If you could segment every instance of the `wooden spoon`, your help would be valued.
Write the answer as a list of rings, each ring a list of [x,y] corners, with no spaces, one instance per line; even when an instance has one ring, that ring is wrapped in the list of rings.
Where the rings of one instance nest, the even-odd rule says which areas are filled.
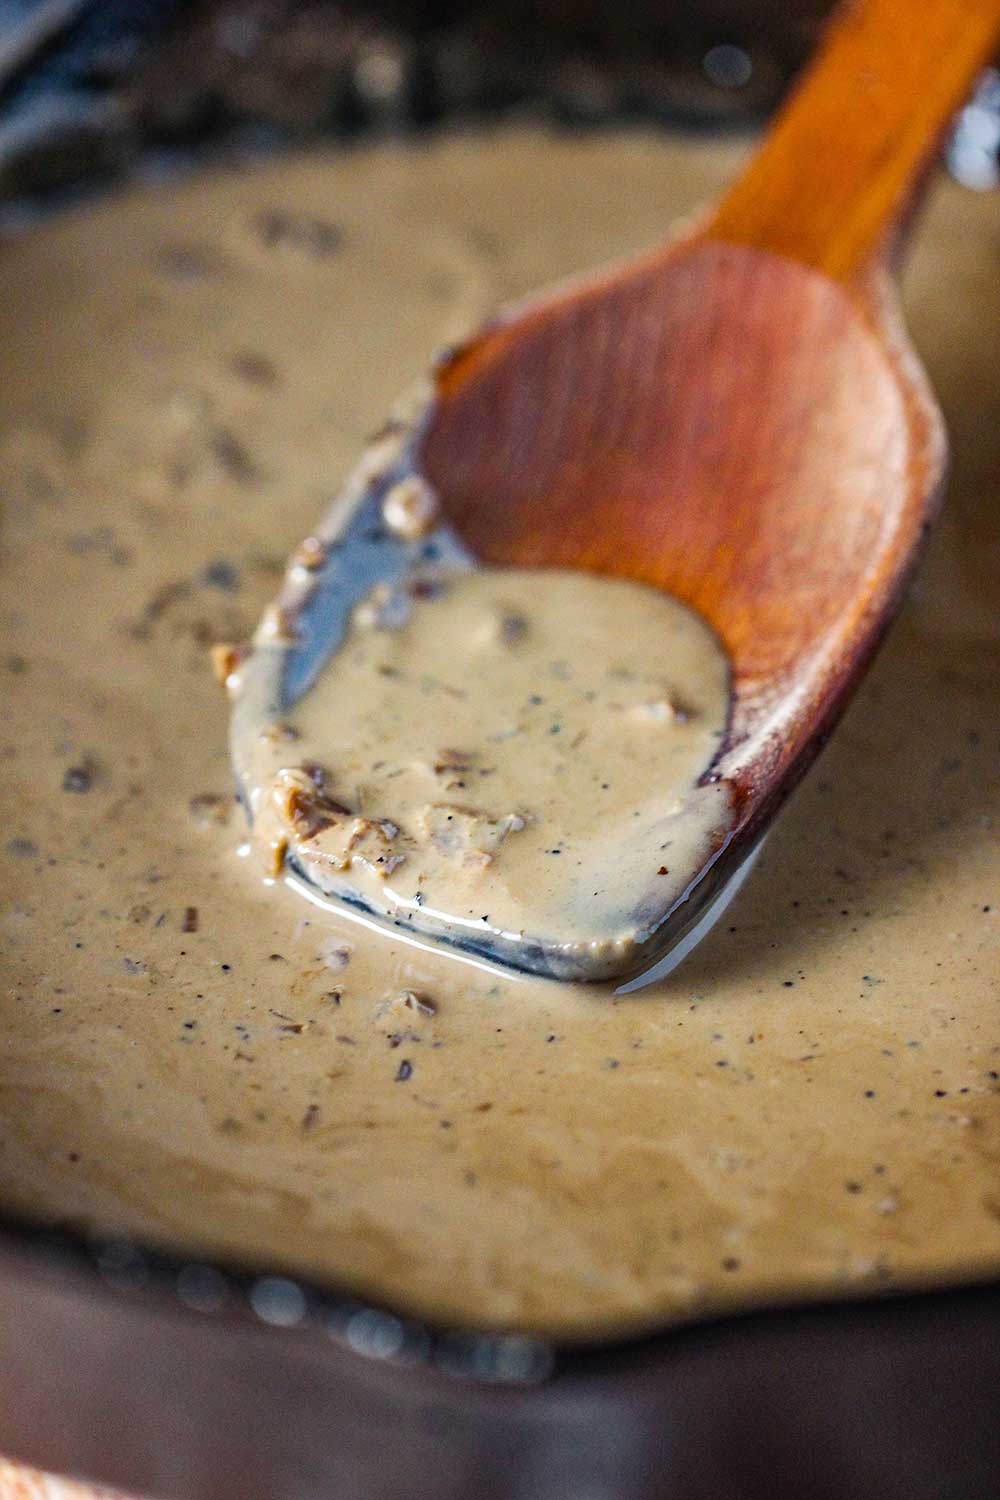
[[[576,567],[632,578],[670,591],[700,612],[721,636],[732,662],[733,694],[728,733],[709,774],[732,788],[732,831],[684,903],[667,916],[646,956],[672,948],[739,868],[830,733],[893,616],[939,497],[947,449],[942,417],[900,321],[888,267],[941,134],[1000,35],[1000,0],[861,0],[837,11],[818,54],[745,172],[716,207],[660,250],[524,306],[478,335],[444,362],[419,461],[463,540],[488,564]]]
[[[648,936],[609,967],[558,967],[546,949],[491,952],[518,965],[579,977],[615,977],[674,962],[711,922],[777,809],[822,746],[893,615],[939,496],[945,458],[943,421],[899,319],[887,269],[941,133],[1000,34],[1000,0],[862,0],[839,9],[818,55],[749,167],[718,206],[659,250],[516,308],[442,361],[431,405],[406,450],[405,467],[429,480],[461,545],[487,564],[587,569],[641,581],[678,595],[712,624],[731,658],[733,699],[726,737],[705,779],[723,784],[731,803],[730,824],[679,899],[649,924]],[[341,636],[353,585],[405,565],[359,522],[344,529],[344,508],[361,516],[389,480],[372,464],[361,468],[319,539],[341,549],[300,591],[293,578],[282,601],[297,630],[285,671],[285,702],[294,701]],[[467,947],[462,934],[437,933]]]

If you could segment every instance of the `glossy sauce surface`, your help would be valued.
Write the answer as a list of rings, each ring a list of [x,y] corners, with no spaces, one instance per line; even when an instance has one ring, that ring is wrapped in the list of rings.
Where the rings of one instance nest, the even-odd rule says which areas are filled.
[[[572,142],[502,135],[286,162],[255,173],[206,179],[88,209],[2,248],[0,483],[3,489],[2,1004],[0,1011],[0,1205],[19,1213],[321,1277],[437,1318],[590,1334],[767,1298],[977,1276],[1000,1266],[1000,1035],[996,1018],[1000,964],[1000,643],[995,202],[943,187],[916,248],[907,290],[911,325],[946,407],[957,454],[949,504],[910,604],[835,740],[770,837],[757,871],[722,924],[670,981],[632,996],[515,977],[369,933],[261,880],[244,858],[226,750],[226,704],[205,667],[208,644],[250,633],[291,551],[407,378],[500,300],[652,241],[732,172],[736,151],[628,136]]]

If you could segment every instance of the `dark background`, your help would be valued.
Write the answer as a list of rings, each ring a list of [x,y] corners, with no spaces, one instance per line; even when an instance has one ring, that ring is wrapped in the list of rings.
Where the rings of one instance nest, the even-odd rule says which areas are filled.
[[[746,130],[760,123],[776,105],[817,39],[832,0],[385,0],[0,0],[0,235],[16,230],[54,206],[130,173],[162,177],[207,159],[273,152],[297,140],[323,136],[349,143],[366,137],[526,117],[563,129],[639,124],[700,131]],[[947,161],[953,173],[972,188],[1000,183],[1000,78],[994,70]]]
[[[570,127],[642,120],[698,129],[740,128],[758,120],[771,109],[814,41],[827,0],[434,0],[3,0],[0,4],[0,193],[5,199],[120,173],[141,159],[164,167],[191,150],[267,150],[304,136],[326,133],[349,139],[374,132],[422,129],[461,120],[531,114]]]

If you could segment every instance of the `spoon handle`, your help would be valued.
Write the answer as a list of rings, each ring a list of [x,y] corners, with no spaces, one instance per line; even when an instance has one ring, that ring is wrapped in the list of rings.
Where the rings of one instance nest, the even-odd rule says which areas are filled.
[[[1000,0],[844,0],[829,26],[823,43],[746,171],[724,197],[704,230],[709,237],[753,246],[800,261],[842,282],[863,280],[875,260],[888,252],[897,231],[905,226],[912,197],[948,123],[1000,36]]]

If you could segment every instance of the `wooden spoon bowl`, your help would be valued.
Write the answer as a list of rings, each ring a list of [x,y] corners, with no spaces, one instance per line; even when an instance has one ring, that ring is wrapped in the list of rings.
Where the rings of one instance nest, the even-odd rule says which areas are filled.
[[[940,490],[946,442],[938,409],[887,298],[864,306],[830,278],[792,261],[699,235],[671,247],[651,261],[548,301],[454,356],[442,373],[438,406],[423,449],[423,465],[461,536],[482,560],[497,565],[576,567],[629,578],[667,590],[695,608],[718,632],[732,663],[732,707],[725,740],[706,776],[729,783],[736,810],[730,856],[741,856],[821,745],[891,616]]]

